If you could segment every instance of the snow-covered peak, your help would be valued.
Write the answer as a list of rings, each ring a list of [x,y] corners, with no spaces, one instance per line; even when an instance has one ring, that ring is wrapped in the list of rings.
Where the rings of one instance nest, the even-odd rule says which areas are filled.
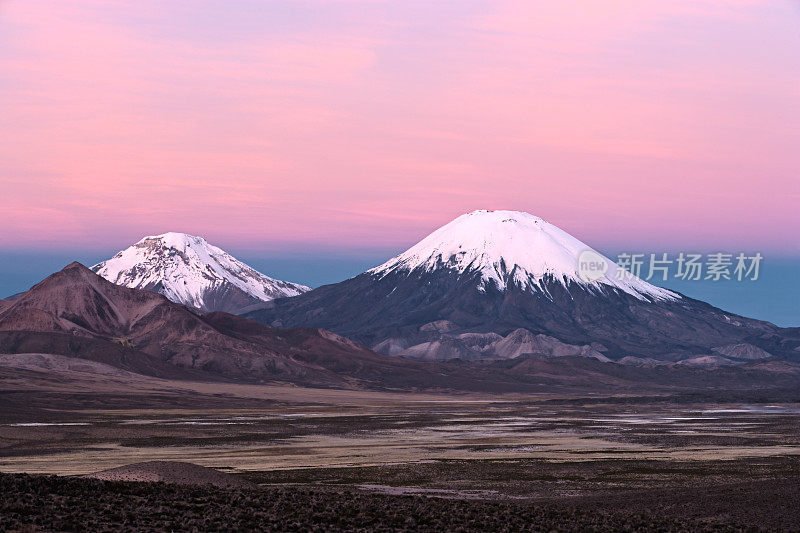
[[[159,241],[163,247],[184,251],[192,246],[211,247],[206,240],[200,237],[178,232],[168,232],[160,235],[146,236],[135,244],[143,243],[146,241]],[[219,250],[217,247],[212,248]]]
[[[235,298],[235,304],[243,306],[247,297],[263,301],[300,294],[309,290],[306,286],[274,279],[259,272],[217,247],[210,244],[203,238],[182,233],[170,232],[165,234],[145,237],[130,247],[117,253],[114,257],[92,267],[93,271],[114,283],[133,288],[153,290],[162,294],[171,300],[205,310],[230,310],[237,307],[229,301]]]
[[[565,285],[572,282],[589,286],[605,285],[619,289],[638,298],[675,299],[679,296],[667,290],[656,287],[621,269],[612,261],[557,227],[540,218],[524,212],[501,210],[492,211],[478,210],[461,216],[435,231],[410,249],[368,272],[381,277],[393,272],[430,271],[441,268],[450,269],[460,274],[480,272],[483,284],[492,283],[504,291],[511,282],[524,288],[546,290],[543,282],[548,275]],[[579,272],[578,258],[585,251],[592,251],[597,259],[605,263],[605,274],[590,282]]]

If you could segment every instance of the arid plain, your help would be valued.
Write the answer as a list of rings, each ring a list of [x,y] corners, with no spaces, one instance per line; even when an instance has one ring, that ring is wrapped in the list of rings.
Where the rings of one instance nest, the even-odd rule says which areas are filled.
[[[350,492],[531,503],[579,509],[614,507],[615,511],[659,513],[720,524],[792,529],[800,526],[794,505],[800,471],[800,402],[791,397],[750,394],[751,398],[728,397],[722,392],[704,396],[655,394],[606,396],[562,396],[541,394],[399,393],[302,388],[288,385],[249,385],[161,380],[90,365],[57,371],[3,366],[0,420],[0,472],[78,476],[142,461],[183,461],[221,470],[266,487],[303,487],[339,494]],[[743,505],[758,498],[759,505]]]

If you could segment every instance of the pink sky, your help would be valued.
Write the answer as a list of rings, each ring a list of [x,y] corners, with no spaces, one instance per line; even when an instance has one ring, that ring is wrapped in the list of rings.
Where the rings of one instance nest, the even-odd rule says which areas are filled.
[[[146,234],[180,231],[201,235],[220,245],[272,249],[297,244],[349,248],[407,246],[459,214],[481,208],[519,209],[541,216],[593,245],[798,251],[800,217],[800,2],[751,0],[430,2],[396,1],[193,2],[0,0],[0,247],[126,246]]]

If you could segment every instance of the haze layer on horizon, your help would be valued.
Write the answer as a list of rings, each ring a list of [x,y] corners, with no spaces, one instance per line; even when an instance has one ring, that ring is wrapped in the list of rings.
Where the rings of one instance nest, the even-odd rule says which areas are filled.
[[[518,209],[539,215],[594,246],[656,250],[663,247],[798,252],[796,229],[800,224],[800,97],[800,9],[795,2],[742,0],[555,2],[505,1],[424,2],[336,1],[260,2],[34,1],[8,0],[0,4],[0,249],[121,248],[148,234],[178,231],[201,235],[219,246],[253,250],[279,247],[402,248],[464,212],[480,208]]]

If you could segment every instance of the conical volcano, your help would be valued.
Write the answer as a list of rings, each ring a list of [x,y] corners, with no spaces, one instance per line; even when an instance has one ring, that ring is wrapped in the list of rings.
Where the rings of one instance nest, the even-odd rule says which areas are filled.
[[[727,313],[710,305],[648,283],[619,268],[614,262],[563,230],[534,215],[516,211],[476,211],[461,216],[437,230],[406,251],[379,266],[341,283],[325,286],[293,298],[275,300],[248,312],[246,316],[274,325],[289,326],[305,325],[329,329],[386,354],[431,359],[469,359],[572,355],[617,360],[628,357],[675,361],[742,343],[756,346],[772,355],[798,356],[782,339],[780,327]],[[587,274],[581,260],[588,256],[595,269]]]

